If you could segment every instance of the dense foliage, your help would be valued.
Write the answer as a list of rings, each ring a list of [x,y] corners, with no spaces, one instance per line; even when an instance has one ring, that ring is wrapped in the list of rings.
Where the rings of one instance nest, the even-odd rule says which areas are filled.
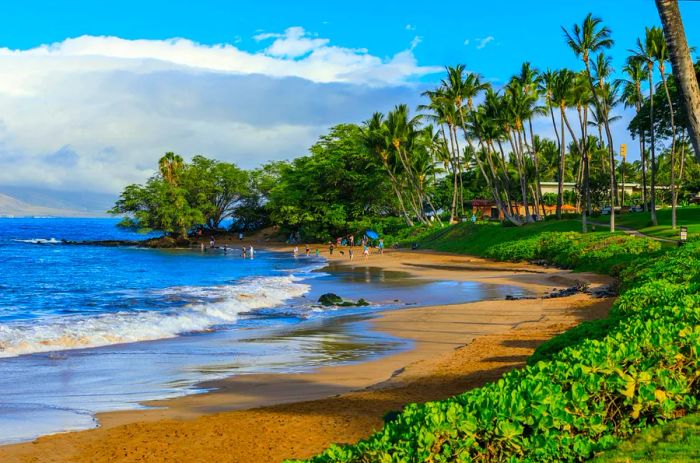
[[[200,156],[195,156],[191,163],[184,162],[181,156],[167,152],[159,161],[158,172],[143,185],[133,184],[126,187],[110,213],[126,215],[119,225],[143,231],[157,230],[178,238],[183,238],[197,225],[218,228],[222,221],[233,216],[234,208],[247,189],[247,173],[234,165],[213,160]]]
[[[639,259],[622,270],[620,274],[622,293],[608,320],[584,326],[559,338],[559,343],[545,346],[535,354],[539,358],[523,369],[510,372],[498,381],[443,401],[408,405],[398,417],[373,436],[354,445],[333,446],[310,462],[505,461],[583,461],[653,423],[661,422],[698,410],[700,403],[700,295],[697,291],[700,280],[700,241],[663,253],[652,259],[645,253],[659,250],[657,245],[643,239],[600,233],[586,236],[576,233],[551,233],[520,246],[511,244],[487,250],[491,254],[518,259],[547,258],[577,267],[582,261],[574,253],[585,253],[587,261],[609,261],[611,257],[622,257],[631,253],[639,255]]]

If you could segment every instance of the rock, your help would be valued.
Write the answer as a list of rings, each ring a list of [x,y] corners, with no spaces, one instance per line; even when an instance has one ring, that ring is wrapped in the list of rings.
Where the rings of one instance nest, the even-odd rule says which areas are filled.
[[[369,302],[362,298],[356,302],[351,300],[344,300],[339,296],[333,293],[326,293],[319,298],[318,302],[324,306],[354,307],[355,306],[368,306]]]
[[[343,299],[335,294],[333,293],[327,293],[320,296],[318,300],[319,303],[325,306],[329,306],[338,305],[343,303]]]

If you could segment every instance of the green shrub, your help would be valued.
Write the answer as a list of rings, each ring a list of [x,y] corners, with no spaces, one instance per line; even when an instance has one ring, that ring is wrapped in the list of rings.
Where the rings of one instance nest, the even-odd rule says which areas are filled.
[[[700,292],[700,243],[661,253],[657,242],[622,235],[600,234],[583,235],[566,232],[495,245],[486,252],[491,256],[513,260],[544,258],[559,265],[577,268],[598,266],[613,259],[632,256],[634,260],[620,273],[622,293],[608,319],[583,324],[553,339],[538,349],[527,367],[507,373],[498,381],[442,401],[409,405],[380,431],[355,445],[334,446],[308,461],[316,463],[405,462],[517,462],[583,461],[653,423],[662,422],[700,409]]]

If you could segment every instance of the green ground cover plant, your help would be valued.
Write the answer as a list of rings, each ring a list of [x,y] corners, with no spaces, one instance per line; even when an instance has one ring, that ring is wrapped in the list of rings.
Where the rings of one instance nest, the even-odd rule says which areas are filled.
[[[498,381],[445,400],[409,405],[380,431],[355,445],[335,445],[308,461],[316,463],[337,462],[528,462],[583,461],[612,448],[650,426],[697,412],[700,407],[700,291],[700,242],[690,243],[681,248],[661,248],[659,243],[646,239],[606,233],[581,234],[568,231],[554,231],[545,222],[527,236],[521,235],[523,229],[461,224],[432,241],[439,247],[472,247],[474,242],[489,243],[478,254],[509,260],[544,259],[551,263],[577,269],[607,269],[619,273],[621,294],[607,319],[581,325],[541,346],[525,368],[507,373]],[[503,236],[520,234],[504,245],[493,241],[493,235]],[[613,268],[609,263],[623,261],[624,265]],[[565,228],[565,221],[555,226]]]

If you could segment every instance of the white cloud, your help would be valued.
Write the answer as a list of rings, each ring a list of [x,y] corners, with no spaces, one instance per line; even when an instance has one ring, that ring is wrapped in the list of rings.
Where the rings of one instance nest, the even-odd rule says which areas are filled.
[[[313,37],[300,28],[291,28],[280,34],[258,39],[273,41],[260,52],[247,52],[230,44],[204,45],[184,39],[158,40],[128,40],[115,37],[84,36],[28,50],[0,49],[0,166],[0,184],[115,193],[128,183],[141,182],[152,173],[157,159],[166,151],[176,151],[188,157],[199,153],[251,167],[272,159],[287,159],[303,154],[311,143],[333,123],[364,120],[377,110],[385,111],[399,103],[415,104],[421,91],[412,84],[419,77],[442,69],[418,65],[412,50],[420,40],[415,38],[410,47],[386,59],[372,55],[367,51],[332,46],[327,39]]]
[[[410,46],[410,50],[414,50],[422,41],[422,37],[418,36],[415,36],[413,40],[411,41]]]
[[[311,38],[307,37],[306,31],[300,27],[291,27],[286,30],[284,34],[278,37],[266,50],[266,54],[277,57],[296,58],[306,55],[314,50],[325,47],[329,43],[329,39]]]
[[[488,44],[494,40],[494,36],[486,36],[488,37],[476,39],[479,41],[477,45],[476,46],[477,49],[482,49],[488,45]]]

